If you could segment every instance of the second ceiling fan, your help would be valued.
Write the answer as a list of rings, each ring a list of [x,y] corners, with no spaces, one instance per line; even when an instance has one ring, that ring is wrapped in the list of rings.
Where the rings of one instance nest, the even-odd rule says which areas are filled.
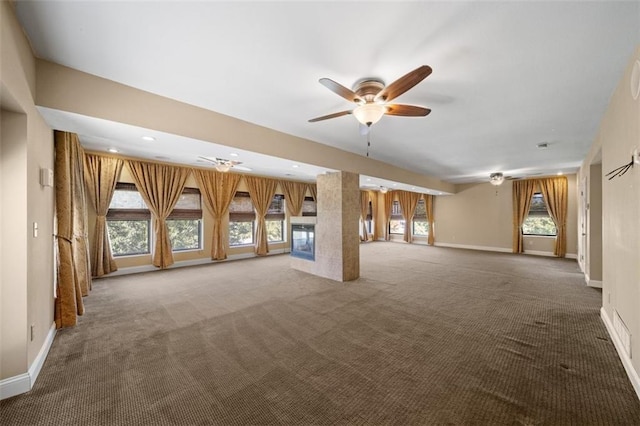
[[[387,103],[409,90],[430,75],[432,71],[431,67],[423,65],[386,86],[382,80],[370,78],[361,80],[355,86],[353,91],[328,78],[322,78],[318,81],[330,90],[349,101],[356,103],[358,106],[352,110],[348,110],[310,119],[309,122],[315,122],[351,114],[355,115],[359,122],[369,127],[379,121],[383,115],[408,116],[418,117],[427,115],[432,111],[427,108],[412,105],[392,104]]]

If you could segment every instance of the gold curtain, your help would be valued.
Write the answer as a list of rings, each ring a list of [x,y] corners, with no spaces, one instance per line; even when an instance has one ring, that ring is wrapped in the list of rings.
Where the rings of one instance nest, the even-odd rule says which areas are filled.
[[[538,181],[542,195],[546,202],[547,209],[557,228],[557,233],[554,254],[559,257],[565,257],[566,253],[566,226],[567,208],[568,186],[567,178],[564,176],[543,179],[539,179]]]
[[[152,214],[154,219],[153,226],[155,237],[155,244],[152,261],[153,265],[162,268],[166,268],[174,263],[168,231],[166,219],[173,209],[183,191],[190,170],[185,168],[154,163],[128,160],[127,163],[136,186]]]
[[[531,202],[538,181],[531,179],[527,180],[517,180],[512,182],[513,218],[513,245],[512,249],[514,253],[524,253],[524,246],[522,228],[523,223],[528,214]]]
[[[384,227],[385,225],[384,232],[384,239],[389,241],[391,237],[389,229],[393,205],[394,197],[394,193],[390,191],[384,194]]]
[[[435,215],[434,213],[435,195],[425,194],[423,195],[425,202],[425,206],[427,218],[429,224],[428,243],[430,245],[434,245],[435,241]]]
[[[372,210],[373,230],[373,234],[372,239],[376,242],[379,237],[377,222],[378,214],[378,192],[374,191],[369,191],[371,202]]]
[[[56,131],[55,136],[55,170],[57,241],[57,285],[55,307],[55,320],[57,328],[77,325],[77,316],[84,314],[84,308],[82,296],[86,296],[91,288],[91,282],[86,223],[86,206],[83,161],[84,152],[76,134]]]
[[[411,232],[412,222],[416,207],[421,196],[421,194],[413,192],[401,190],[397,191],[398,195],[398,199],[400,206],[402,210],[402,214],[405,221],[404,234],[403,238],[405,242],[412,243],[412,236]]]
[[[278,182],[272,179],[250,176],[244,176],[249,190],[249,194],[256,213],[257,225],[256,234],[255,253],[258,255],[265,255],[269,252],[265,217],[274,196]]]
[[[283,190],[286,202],[286,208],[291,216],[301,216],[304,199],[308,184],[304,183],[285,180],[281,180],[280,184]]]
[[[242,175],[231,173],[224,173],[208,170],[194,169],[193,172],[204,199],[207,208],[213,217],[213,229],[211,255],[211,260],[222,260],[227,258],[226,248],[227,246],[227,241],[222,221],[227,213],[230,205],[233,199]]]
[[[367,228],[367,224],[366,222],[369,208],[370,195],[368,191],[360,191],[360,203],[362,226],[362,235],[361,239],[364,241],[369,241],[369,236]]]
[[[106,217],[124,161],[118,158],[89,154],[85,154],[84,159],[84,169],[87,191],[96,213],[96,220],[94,232],[94,241],[90,251],[91,255],[91,274],[95,277],[106,275],[117,270],[117,265],[112,255],[106,223]]]
[[[308,184],[308,187],[311,194],[313,198],[316,203],[318,202],[317,195],[317,184],[313,183],[314,184]]]

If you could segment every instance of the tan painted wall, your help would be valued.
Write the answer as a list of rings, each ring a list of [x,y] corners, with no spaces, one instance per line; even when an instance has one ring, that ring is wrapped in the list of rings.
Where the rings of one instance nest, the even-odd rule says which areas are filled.
[[[586,251],[587,257],[586,262],[589,281],[602,281],[602,181],[602,163],[590,165],[589,182],[589,189],[587,194],[588,200],[588,216],[587,220],[588,224],[587,245]]]
[[[611,321],[616,310],[632,335],[632,354],[640,354],[640,273],[640,167],[636,167],[623,176],[612,180],[603,179],[602,188],[602,196],[603,220],[602,224],[603,246],[602,265],[603,271],[603,308]],[[630,161],[632,149],[640,147],[640,100],[633,100],[630,90],[630,79],[634,60],[640,60],[640,44],[636,49],[612,97],[607,110],[600,124],[599,132],[581,169],[580,176],[588,179],[592,162],[600,150],[602,154],[602,171],[606,173]],[[634,356],[631,360],[635,372],[640,373],[640,357]]]
[[[0,4],[1,52],[0,76],[2,88],[2,108],[21,112],[26,119],[26,135],[19,141],[10,137],[2,140],[2,186],[7,183],[19,185],[25,192],[8,206],[3,195],[2,208],[2,221],[8,220],[13,221],[15,228],[10,234],[1,233],[3,251],[2,286],[2,306],[20,306],[19,312],[15,312],[10,324],[15,330],[16,336],[3,334],[0,355],[3,361],[0,379],[14,376],[17,372],[25,374],[42,347],[53,320],[53,189],[41,187],[39,183],[39,167],[53,168],[53,135],[35,107],[34,99],[36,67],[30,47],[15,17],[12,6],[3,0]],[[5,168],[5,162],[12,158],[4,148],[12,145],[20,151],[19,168]],[[16,263],[6,270],[4,266],[7,247],[11,247],[12,256],[24,257],[25,261]],[[32,222],[38,222],[39,235],[36,239],[32,235]],[[30,325],[34,326],[34,340],[28,338]],[[3,309],[2,327],[7,326]],[[9,206],[11,211],[10,216],[5,216]],[[9,285],[12,291],[5,292]],[[26,308],[21,307],[26,300]]]
[[[508,181],[497,187],[488,183],[460,185],[456,194],[448,196],[437,196],[435,204],[436,232],[436,244],[450,244],[511,251],[512,247],[512,185]],[[577,255],[577,212],[578,204],[576,175],[568,175],[567,254]],[[555,237],[526,236],[524,240],[526,252],[552,255],[554,250]]]

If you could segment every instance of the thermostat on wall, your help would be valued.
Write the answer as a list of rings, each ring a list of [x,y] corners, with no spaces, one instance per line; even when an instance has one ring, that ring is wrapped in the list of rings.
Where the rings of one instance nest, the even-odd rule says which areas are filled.
[[[54,177],[53,170],[51,169],[45,168],[41,168],[40,171],[40,184],[45,187],[53,187],[54,181]]]

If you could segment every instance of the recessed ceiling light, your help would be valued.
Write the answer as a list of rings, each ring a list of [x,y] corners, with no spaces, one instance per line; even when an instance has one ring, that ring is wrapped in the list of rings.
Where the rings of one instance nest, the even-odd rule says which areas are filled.
[[[367,178],[366,181],[371,181],[371,179],[369,178]]]
[[[109,148],[108,151],[109,152],[114,153],[118,153],[119,151],[117,149],[113,148]]]
[[[293,168],[299,168],[300,166],[296,164],[292,165]]]
[[[231,157],[237,157],[240,155],[237,153],[233,152],[229,154]]]
[[[154,158],[161,160],[168,160],[172,159],[170,157],[162,156],[155,156]]]
[[[558,172],[557,175],[559,176],[563,175],[563,172]]]
[[[156,139],[154,137],[148,136],[142,136],[142,139],[146,141],[155,141]]]
[[[394,183],[393,186],[397,186],[397,183]]]

